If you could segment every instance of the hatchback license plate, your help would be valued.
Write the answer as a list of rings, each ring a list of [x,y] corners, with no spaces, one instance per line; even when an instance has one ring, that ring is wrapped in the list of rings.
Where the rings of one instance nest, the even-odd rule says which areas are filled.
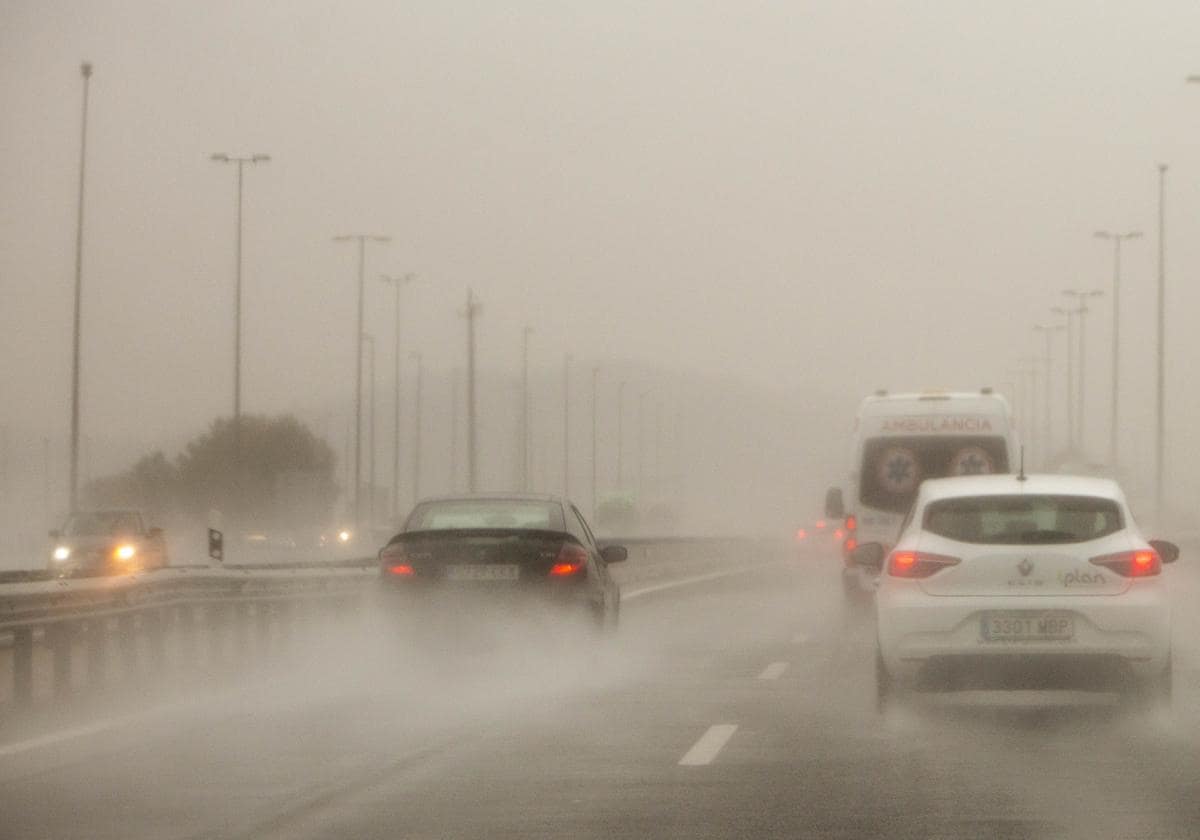
[[[519,576],[519,566],[512,564],[465,564],[463,565],[450,565],[445,568],[445,577],[450,580],[461,581],[508,581],[517,580]]]
[[[990,612],[983,615],[981,621],[981,636],[984,641],[1034,641],[1069,640],[1074,638],[1074,619],[1069,613],[1051,612],[1036,613],[1024,612]]]

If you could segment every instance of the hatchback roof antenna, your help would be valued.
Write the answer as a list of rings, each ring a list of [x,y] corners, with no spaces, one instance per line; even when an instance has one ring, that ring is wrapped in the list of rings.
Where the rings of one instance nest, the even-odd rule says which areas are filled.
[[[1025,473],[1025,467],[1024,463],[1025,457],[1025,448],[1023,444],[1020,448],[1019,472],[1017,476],[1017,480],[1023,482],[1027,480],[1027,477]]]

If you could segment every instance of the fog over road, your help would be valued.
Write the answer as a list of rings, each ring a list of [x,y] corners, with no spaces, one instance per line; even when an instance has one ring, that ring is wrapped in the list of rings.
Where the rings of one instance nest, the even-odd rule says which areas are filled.
[[[626,600],[620,637],[596,656],[567,657],[570,645],[516,632],[453,661],[413,657],[369,634],[376,624],[347,626],[263,679],[146,710],[33,732],[0,731],[0,837],[92,838],[307,837],[996,837],[1001,838],[1194,837],[1200,821],[1200,671],[1192,603],[1200,590],[1187,556],[1167,573],[1177,593],[1175,714],[1171,720],[1130,717],[1099,696],[1025,693],[1006,698],[991,694],[927,703],[911,713],[880,720],[873,709],[873,621],[869,612],[842,605],[834,559],[807,552],[743,573],[645,593]]]

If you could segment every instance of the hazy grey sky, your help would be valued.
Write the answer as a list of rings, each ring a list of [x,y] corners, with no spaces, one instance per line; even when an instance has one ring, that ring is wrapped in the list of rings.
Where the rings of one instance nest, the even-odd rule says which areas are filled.
[[[1152,392],[1135,379],[1151,371],[1156,167],[1169,162],[1174,429],[1197,404],[1183,356],[1195,348],[1182,313],[1197,312],[1200,208],[1200,87],[1182,81],[1200,68],[1200,6],[1194,3],[426,2],[0,2],[0,423],[66,437],[81,59],[93,61],[86,218],[84,431],[164,443],[188,436],[231,405],[234,170],[208,162],[212,151],[271,153],[273,161],[245,176],[245,410],[298,409],[351,394],[355,253],[329,237],[354,230],[391,234],[392,244],[369,249],[368,329],[389,341],[390,295],[375,276],[414,270],[424,279],[406,292],[405,343],[439,367],[460,362],[464,288],[471,283],[486,306],[479,341],[487,366],[516,369],[522,323],[535,324],[534,364],[558,365],[567,348],[580,359],[623,357],[673,368],[741,377],[799,395],[814,385],[848,398],[872,388],[1002,383],[1019,356],[1041,351],[1031,331],[1065,286],[1109,286],[1110,252],[1094,229],[1141,227],[1151,238],[1128,246],[1124,314],[1131,450],[1144,445]],[[1104,439],[1106,355],[1091,356],[1097,448]],[[1089,341],[1103,347],[1110,309],[1100,301]]]

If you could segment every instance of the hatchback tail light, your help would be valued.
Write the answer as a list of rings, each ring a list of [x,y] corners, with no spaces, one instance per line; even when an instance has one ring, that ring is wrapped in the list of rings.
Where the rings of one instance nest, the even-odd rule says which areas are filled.
[[[588,555],[587,549],[575,543],[569,542],[564,544],[555,558],[549,572],[550,577],[569,577],[582,573],[586,567]]]
[[[1153,550],[1142,549],[1099,556],[1089,559],[1092,564],[1102,566],[1124,577],[1145,577],[1161,574],[1161,557]]]
[[[855,531],[857,527],[857,518],[852,514],[846,517],[844,523],[845,530],[849,532]]]
[[[909,578],[926,578],[947,567],[959,564],[960,558],[912,551],[898,551],[893,553],[888,557],[887,568],[888,574],[894,577]]]

